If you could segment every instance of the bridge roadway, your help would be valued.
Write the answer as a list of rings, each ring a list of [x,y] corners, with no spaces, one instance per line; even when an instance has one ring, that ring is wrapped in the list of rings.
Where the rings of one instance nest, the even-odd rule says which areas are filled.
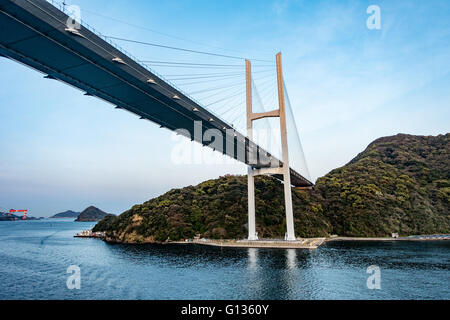
[[[124,109],[170,130],[186,129],[190,138],[249,165],[248,150],[258,150],[257,162],[252,162],[251,166],[258,169],[268,167],[281,162],[245,136],[235,130],[227,123],[154,73],[98,35],[82,25],[76,28],[67,23],[69,16],[45,0],[0,0],[0,54],[44,73],[47,78],[59,80],[84,91],[86,95],[92,95],[111,103],[117,108]],[[314,184],[290,167],[292,185],[298,187],[310,187]],[[223,143],[204,142],[202,138],[207,129],[218,129],[223,135]],[[201,134],[194,135],[195,121],[201,121]],[[281,180],[283,175],[273,175]]]

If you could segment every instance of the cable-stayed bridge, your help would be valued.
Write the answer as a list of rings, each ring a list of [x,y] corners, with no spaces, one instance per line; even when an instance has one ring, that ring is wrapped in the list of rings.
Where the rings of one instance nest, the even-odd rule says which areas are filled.
[[[272,61],[261,60],[276,72],[277,90],[279,107],[269,112],[253,108],[260,100],[252,75],[265,70],[251,72],[251,61],[237,56],[180,48],[117,37],[104,37],[84,23],[78,24],[64,12],[65,8],[43,0],[0,0],[0,54],[44,73],[46,78],[59,80],[83,91],[86,95],[94,96],[113,104],[116,108],[126,110],[168,129],[179,132],[193,140],[249,165],[249,215],[253,217],[253,222],[249,220],[249,229],[253,229],[250,239],[257,239],[254,229],[254,208],[252,193],[253,176],[259,174],[270,174],[285,182],[286,199],[291,198],[290,186],[305,188],[313,187],[306,172],[300,173],[289,165],[286,131],[290,129],[286,119],[286,108],[289,103],[281,69],[281,54],[277,55],[276,65]],[[239,59],[242,64],[192,63],[185,62],[149,61],[153,66],[202,70],[214,67],[222,71],[214,73],[187,72],[181,75],[171,75],[168,80],[112,43],[112,39],[187,53],[207,55],[225,59]],[[253,138],[253,120],[280,117],[282,153],[278,156],[271,153]],[[232,102],[242,94],[246,97],[244,108],[240,108],[241,104],[228,108],[224,113],[232,114],[240,121],[246,121],[247,135],[240,133],[236,126],[212,110],[211,106],[224,101]],[[187,86],[194,84],[201,89],[204,83],[217,83],[216,92],[208,97],[216,100],[206,104],[201,103],[169,81],[178,81]],[[225,78],[235,82],[228,86],[220,85]],[[292,215],[291,200],[286,200],[286,209]],[[288,239],[293,240],[293,225],[290,233],[288,217]],[[212,132],[217,132],[206,142],[204,137]],[[233,87],[235,91],[227,96],[222,95]],[[242,84],[234,79],[245,80]]]

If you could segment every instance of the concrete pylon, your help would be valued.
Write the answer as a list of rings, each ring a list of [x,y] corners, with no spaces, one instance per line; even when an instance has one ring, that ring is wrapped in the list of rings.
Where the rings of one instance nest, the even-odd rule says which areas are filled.
[[[247,120],[247,135],[250,141],[253,139],[253,121],[269,117],[280,117],[280,122],[282,153],[282,158],[283,166],[274,168],[268,168],[254,169],[250,161],[248,168],[248,240],[257,240],[258,238],[256,231],[255,214],[255,196],[254,177],[263,174],[283,174],[286,216],[286,226],[287,230],[285,240],[292,241],[296,240],[294,226],[292,199],[291,188],[289,159],[287,135],[286,114],[285,108],[284,87],[282,72],[281,53],[276,54],[277,77],[279,108],[280,109],[262,113],[253,113],[252,108],[252,89],[251,66],[251,62],[246,59],[246,98]],[[251,158],[253,150],[249,150],[249,159]]]
[[[291,188],[290,171],[288,147],[287,133],[286,114],[285,108],[284,85],[283,77],[282,72],[281,53],[276,54],[277,77],[278,91],[280,118],[280,124],[282,148],[283,173],[284,187],[285,201],[286,219],[286,223],[287,231],[285,240],[291,241],[296,240],[295,236],[294,225],[293,212]]]
[[[256,232],[255,211],[255,191],[254,182],[253,169],[251,165],[248,166],[248,240],[259,240]],[[252,104],[251,65],[250,61],[246,60],[246,98],[247,120],[247,135],[250,140],[254,139],[253,138],[251,114],[252,114]],[[252,157],[249,153],[248,158]]]

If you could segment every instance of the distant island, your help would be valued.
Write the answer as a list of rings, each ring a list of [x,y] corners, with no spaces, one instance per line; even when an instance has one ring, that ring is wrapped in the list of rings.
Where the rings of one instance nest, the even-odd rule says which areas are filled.
[[[80,213],[75,221],[82,222],[95,221],[99,221],[106,217],[115,217],[114,215],[104,212],[101,210],[93,206],[90,206]]]
[[[385,237],[395,233],[401,235],[450,233],[450,134],[435,136],[418,136],[402,134],[377,139],[345,166],[335,169],[317,180],[314,190],[300,190],[293,188],[294,223],[297,237],[327,237],[333,235],[356,237]],[[214,239],[241,239],[247,237],[247,176],[225,176],[193,186],[172,190],[163,195],[131,208],[118,216],[107,216],[94,227],[93,232],[105,231],[107,241],[129,243],[147,243],[186,239],[198,236]],[[256,179],[257,234],[262,238],[283,238],[285,230],[283,185],[273,177],[261,176]]]
[[[24,216],[18,216],[14,214],[3,214],[1,215],[0,216],[0,221],[11,221],[24,220],[23,217]],[[27,216],[25,220],[29,220],[31,221],[38,220],[42,220],[45,218],[41,217],[33,217]]]
[[[80,212],[75,212],[71,210],[67,210],[67,211],[55,214],[49,218],[77,218],[79,216]]]

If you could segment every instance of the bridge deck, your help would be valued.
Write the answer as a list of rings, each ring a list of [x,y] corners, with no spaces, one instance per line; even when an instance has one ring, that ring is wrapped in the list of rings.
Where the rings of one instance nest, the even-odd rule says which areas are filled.
[[[271,155],[237,131],[233,135],[225,134],[228,130],[233,130],[232,126],[225,122],[137,62],[82,25],[76,30],[78,34],[66,29],[68,16],[44,0],[0,0],[0,54],[42,72],[52,78],[59,80],[80,89],[88,94],[102,99],[118,107],[129,111],[170,130],[186,129],[190,138],[249,165],[248,150],[258,150],[258,161],[251,165],[256,168],[268,167],[272,163],[277,163],[278,159]],[[223,144],[202,141],[203,133],[209,129],[218,129],[223,135]],[[308,187],[314,184],[291,168],[291,182],[293,186]],[[201,121],[201,133],[196,135],[194,121]]]

